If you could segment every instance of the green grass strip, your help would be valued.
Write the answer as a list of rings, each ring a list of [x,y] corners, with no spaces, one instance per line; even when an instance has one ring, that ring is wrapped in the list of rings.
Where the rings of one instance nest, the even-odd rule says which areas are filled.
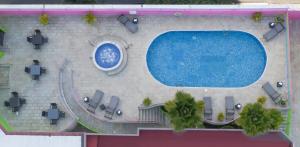
[[[0,60],[3,56],[4,58],[5,53],[6,52],[0,51]]]
[[[9,124],[5,118],[3,118],[0,114],[0,124],[5,130],[5,131],[9,132],[13,131],[13,129]]]
[[[290,135],[291,124],[292,118],[292,111],[293,110],[289,109],[288,114],[287,121],[286,119],[287,122],[285,130],[285,132],[289,137]]]
[[[98,130],[94,128],[89,126],[84,123],[79,119],[77,122],[81,125],[94,133],[101,133],[97,131]]]

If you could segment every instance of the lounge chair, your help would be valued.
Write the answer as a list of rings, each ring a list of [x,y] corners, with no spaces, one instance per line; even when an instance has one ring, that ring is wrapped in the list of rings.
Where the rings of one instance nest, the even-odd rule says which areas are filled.
[[[235,112],[234,107],[234,100],[233,96],[226,96],[225,99],[226,116],[226,120],[229,121],[234,120],[234,116]]]
[[[278,104],[282,99],[281,95],[275,90],[269,82],[268,82],[264,84],[263,85],[262,87],[264,90],[268,95],[275,103],[276,104]]]
[[[212,104],[211,97],[204,97],[203,99],[205,104],[204,111],[204,119],[207,120],[212,120],[212,115],[213,111],[212,108]]]
[[[278,23],[273,27],[275,28],[273,28],[269,31],[263,35],[263,38],[267,41],[271,40],[272,39],[276,36],[281,32],[284,30],[285,30],[285,28],[282,23]]]
[[[119,97],[113,96],[112,96],[109,103],[106,108],[106,110],[105,117],[109,119],[112,119],[113,115],[115,111],[118,106],[120,100]]]
[[[100,90],[96,90],[96,91],[93,97],[89,100],[88,105],[88,106],[87,110],[92,113],[95,113],[95,111],[97,107],[101,101],[104,95],[105,94],[101,91]]]
[[[4,37],[5,33],[1,28],[0,31],[0,46],[3,46],[4,44]]]
[[[132,22],[130,20],[127,16],[123,15],[121,15],[116,19],[121,23],[132,33],[136,33],[138,31],[138,27],[137,24],[135,24]]]

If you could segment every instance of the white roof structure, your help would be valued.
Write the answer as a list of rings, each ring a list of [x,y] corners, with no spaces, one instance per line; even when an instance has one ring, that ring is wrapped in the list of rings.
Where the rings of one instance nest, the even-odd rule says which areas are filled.
[[[3,132],[0,127],[0,147],[16,147],[20,146],[29,147],[82,147],[82,136],[56,136],[58,135],[53,136],[45,135],[8,135]]]

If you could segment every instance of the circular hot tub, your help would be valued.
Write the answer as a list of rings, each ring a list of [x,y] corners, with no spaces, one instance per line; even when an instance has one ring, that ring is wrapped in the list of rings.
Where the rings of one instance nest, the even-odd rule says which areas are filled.
[[[123,54],[121,48],[115,43],[106,41],[99,44],[94,50],[93,57],[93,61],[96,67],[101,70],[104,71],[111,71],[119,67],[123,59]]]

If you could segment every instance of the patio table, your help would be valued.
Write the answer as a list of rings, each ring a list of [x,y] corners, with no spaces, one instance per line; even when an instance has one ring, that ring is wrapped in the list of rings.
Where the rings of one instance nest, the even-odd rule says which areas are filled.
[[[59,110],[57,109],[48,109],[48,119],[53,120],[58,120],[59,118]]]
[[[11,97],[9,100],[9,101],[11,108],[17,108],[21,106],[20,99],[21,98],[15,97]]]
[[[39,45],[43,44],[43,36],[39,34],[35,34],[37,35],[33,35],[32,38],[32,44],[37,45]]]
[[[30,74],[34,76],[40,76],[41,74],[41,66],[39,65],[34,65],[34,64],[30,66]]]

